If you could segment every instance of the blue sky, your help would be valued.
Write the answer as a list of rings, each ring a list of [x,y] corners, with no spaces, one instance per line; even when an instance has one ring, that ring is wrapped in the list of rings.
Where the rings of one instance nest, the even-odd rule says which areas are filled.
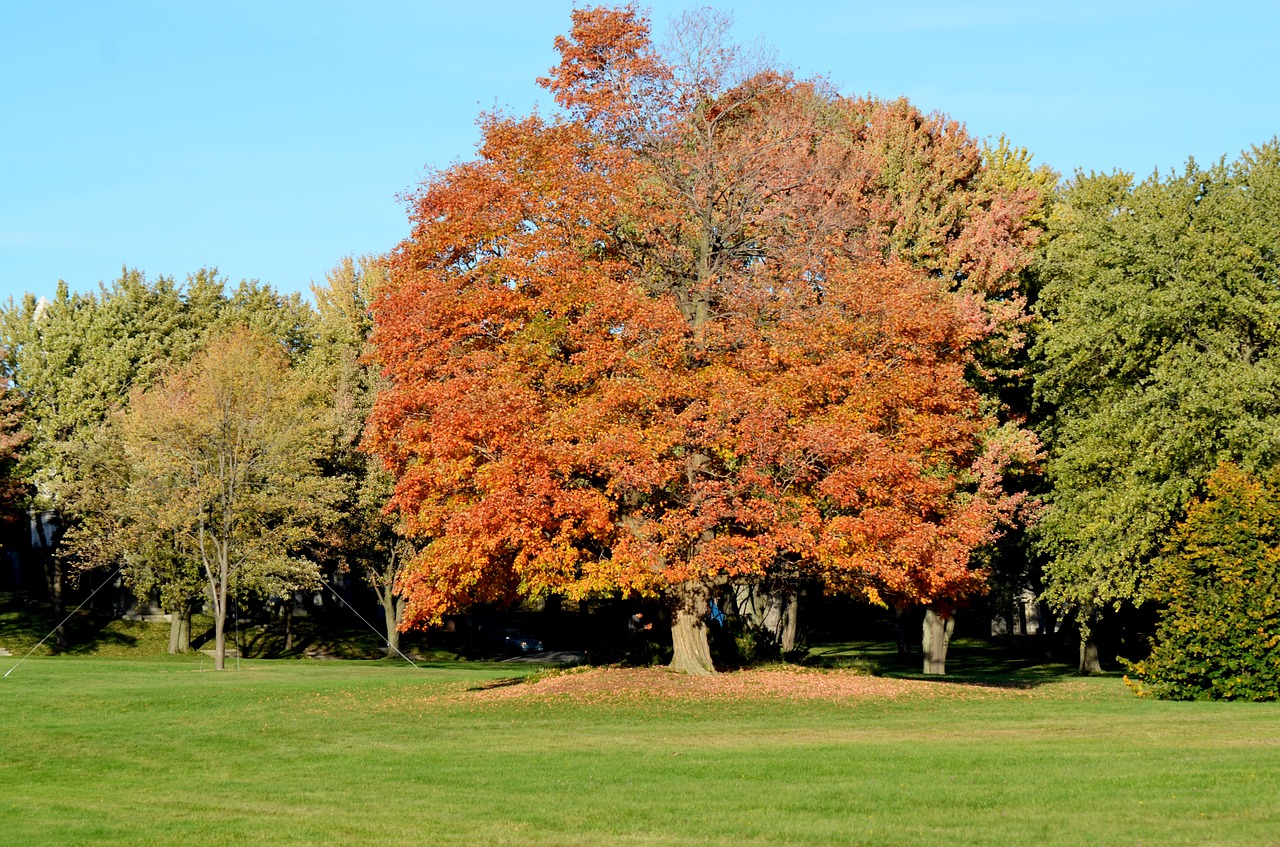
[[[572,2],[212,2],[77,2],[0,0],[0,300],[26,291],[49,295],[60,278],[79,291],[116,277],[122,265],[179,277],[202,266],[216,266],[230,279],[257,278],[286,290],[303,290],[344,255],[386,251],[408,232],[400,195],[435,168],[473,155],[476,113],[497,105],[518,114],[547,101],[533,81],[554,62],[553,38],[567,29]],[[1237,153],[1280,132],[1280,4],[1259,2],[931,2],[762,2],[718,3],[734,15],[739,40],[763,38],[802,76],[825,74],[844,92],[899,96],[962,120],[976,136],[1004,135],[1059,171],[1124,169],[1142,175]],[[656,30],[690,3],[652,2]]]

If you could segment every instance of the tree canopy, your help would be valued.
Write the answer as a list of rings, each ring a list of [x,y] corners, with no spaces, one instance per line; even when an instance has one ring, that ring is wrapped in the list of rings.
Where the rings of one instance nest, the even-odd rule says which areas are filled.
[[[1047,559],[1048,598],[1061,609],[1077,611],[1085,625],[1101,607],[1146,601],[1151,573],[1169,533],[1220,461],[1233,461],[1250,470],[1266,471],[1280,460],[1280,172],[1280,146],[1274,140],[1232,161],[1204,168],[1191,161],[1182,173],[1135,182],[1127,174],[1079,175],[1067,185],[1054,212],[1039,273],[1036,397],[1050,456],[1047,464],[1048,508],[1038,528],[1038,543]]]
[[[135,538],[172,538],[172,548],[193,558],[206,579],[214,611],[216,668],[224,667],[225,629],[229,598],[247,590],[291,596],[295,589],[316,583],[315,561],[301,555],[323,527],[334,520],[335,481],[321,474],[320,460],[327,446],[328,411],[318,385],[293,371],[280,344],[241,327],[213,337],[188,365],[173,371],[150,389],[137,391],[117,419],[130,479],[122,497],[110,507]]]
[[[1004,465],[1034,453],[1034,438],[985,414],[966,375],[982,342],[1006,351],[1017,345],[1023,316],[1018,281],[1036,233],[1026,223],[1040,197],[1024,184],[1008,191],[984,177],[981,150],[954,121],[921,114],[908,103],[853,99],[760,65],[726,41],[722,21],[707,13],[682,18],[664,52],[653,46],[646,18],[630,8],[576,10],[571,35],[556,41],[563,60],[543,81],[564,111],[551,118],[486,115],[478,158],[434,175],[412,200],[413,234],[392,254],[391,279],[374,305],[373,348],[391,383],[374,407],[367,439],[397,477],[393,503],[410,531],[428,543],[406,577],[410,623],[429,623],[457,604],[531,593],[661,592],[673,602],[676,668],[697,672],[711,669],[702,623],[711,586],[726,578],[794,567],[882,603],[888,598],[946,608],[983,584],[969,557],[1019,506],[999,485]]]
[[[1129,683],[1140,693],[1178,700],[1205,699],[1280,700],[1280,504],[1274,471],[1263,480],[1229,464],[1222,464],[1208,477],[1204,499],[1192,502],[1186,519],[1176,527],[1150,583],[1150,594],[1165,604],[1151,656],[1129,667],[1136,678]]]

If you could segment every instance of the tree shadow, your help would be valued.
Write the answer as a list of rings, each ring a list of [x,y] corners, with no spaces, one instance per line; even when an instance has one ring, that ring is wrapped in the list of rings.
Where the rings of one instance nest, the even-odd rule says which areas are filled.
[[[856,641],[814,646],[802,662],[808,666],[823,668],[849,668],[884,677],[1007,687],[1029,688],[1077,676],[1075,666],[1053,659],[1047,643],[1033,637],[1007,637],[987,639],[954,639],[947,653],[945,676],[925,675],[922,671],[922,658],[917,650],[904,657],[899,654],[894,641]]]
[[[109,611],[86,608],[71,614],[66,620],[64,631],[67,645],[62,651],[57,649],[55,628],[59,622],[55,618],[52,606],[47,600],[22,592],[0,592],[0,645],[13,653],[26,652],[40,645],[38,652],[56,653],[60,652],[69,655],[89,655],[113,648],[128,649],[137,647],[141,639],[129,631],[128,622],[121,621]]]

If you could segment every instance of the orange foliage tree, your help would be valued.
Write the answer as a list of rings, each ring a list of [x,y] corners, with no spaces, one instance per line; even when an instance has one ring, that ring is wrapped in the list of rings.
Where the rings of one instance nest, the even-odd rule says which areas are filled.
[[[374,406],[366,438],[397,479],[392,505],[411,533],[429,542],[404,579],[408,625],[432,623],[453,606],[526,594],[660,593],[671,602],[675,668],[697,673],[713,670],[704,625],[711,588],[721,581],[786,569],[881,602],[916,603],[943,610],[984,584],[969,558],[1020,505],[999,488],[1003,465],[1035,452],[1032,438],[979,412],[979,395],[966,381],[981,343],[996,354],[1016,346],[1023,309],[1015,285],[1035,233],[1024,224],[1035,193],[996,190],[984,182],[979,150],[958,125],[901,103],[853,100],[756,64],[725,42],[723,22],[706,13],[682,18],[663,52],[653,47],[646,18],[629,7],[575,10],[571,35],[556,41],[563,61],[542,81],[564,110],[553,118],[486,115],[478,158],[432,176],[412,199],[413,233],[391,255],[391,280],[374,306],[373,353],[390,382]]]

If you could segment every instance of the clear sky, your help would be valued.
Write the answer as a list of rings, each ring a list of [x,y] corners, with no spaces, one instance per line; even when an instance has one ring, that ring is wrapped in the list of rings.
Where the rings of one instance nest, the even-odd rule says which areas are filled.
[[[181,278],[201,266],[216,266],[233,281],[255,277],[285,290],[303,290],[344,255],[387,251],[408,232],[404,208],[397,198],[435,168],[473,155],[476,113],[497,105],[518,114],[547,101],[533,81],[554,62],[553,37],[567,29],[573,3],[562,0],[464,2],[276,2],[0,0],[0,300],[25,291],[50,295],[60,277],[77,291],[117,277],[122,265]],[[728,0],[740,41],[763,37],[802,76],[825,74],[845,92],[907,97],[926,110],[946,111],[979,137],[1004,134],[1059,171],[1124,169],[1142,175],[1181,167],[1189,155],[1205,162],[1236,155],[1280,132],[1280,2],[1219,2],[983,2],[919,0],[831,2]],[[698,4],[662,1],[651,4],[656,31],[677,12]]]

